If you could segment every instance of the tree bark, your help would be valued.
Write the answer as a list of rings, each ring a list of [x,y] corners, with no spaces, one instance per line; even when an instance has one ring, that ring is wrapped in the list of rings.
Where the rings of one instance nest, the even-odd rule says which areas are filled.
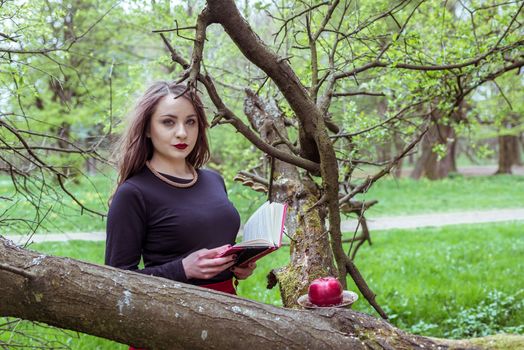
[[[259,303],[223,293],[160,278],[74,260],[43,255],[23,249],[0,237],[0,316],[21,318],[44,323],[93,335],[136,346],[146,346],[148,350],[249,348],[254,349],[283,348],[292,349],[413,349],[432,348],[447,349],[455,342],[410,335],[392,326],[386,321],[346,309],[325,308],[312,311],[286,309]],[[460,345],[465,349],[483,349],[466,343]]]
[[[276,84],[297,116],[300,125],[299,134],[301,156],[314,162],[319,162],[320,158],[318,145],[313,136],[318,128],[318,120],[323,118],[314,102],[310,97],[309,93],[286,60],[279,57],[268,48],[250,27],[248,22],[242,17],[237,8],[234,1],[228,0],[210,0],[206,2],[212,19],[221,24],[226,32],[246,58],[263,70]]]
[[[401,152],[403,148],[403,144],[400,133],[395,131],[393,135],[393,143],[394,143],[397,154]],[[402,174],[402,170],[404,161],[404,158],[400,160],[395,168],[393,173],[394,177],[399,178],[401,178]],[[412,158],[412,154],[410,153],[409,157]]]
[[[441,132],[441,135],[446,137],[446,147],[447,149],[446,154],[443,158],[439,160],[437,164],[438,178],[443,178],[447,177],[450,173],[454,172],[458,172],[456,164],[456,146],[457,142],[456,138],[457,136],[452,126],[447,125],[440,128]]]
[[[244,56],[266,73],[278,87],[294,112],[299,122],[299,129],[300,153],[304,158],[321,163],[320,174],[322,178],[323,196],[325,200],[324,204],[328,211],[329,233],[331,248],[334,254],[338,271],[338,278],[344,287],[346,283],[346,273],[345,255],[342,248],[340,226],[340,216],[338,202],[338,166],[335,152],[326,127],[323,114],[286,60],[279,57],[267,47],[251,28],[247,22],[240,14],[233,0],[209,0],[204,11],[209,17],[209,23],[220,23]],[[316,238],[323,239],[320,235]]]
[[[430,128],[422,141],[422,153],[418,160],[414,169],[411,174],[411,178],[418,179],[424,176],[432,180],[440,179],[448,176],[450,172],[455,172],[457,171],[455,159],[456,155],[456,135],[452,126],[434,123]],[[438,154],[433,151],[433,147],[439,144],[444,144],[446,148],[446,154],[442,159],[438,160]]]
[[[425,176],[431,179],[437,179],[437,154],[433,152],[433,145],[437,142],[438,134],[436,125],[431,125],[428,131],[424,137],[421,143],[422,148],[422,152],[416,163],[415,167],[411,174],[411,178],[415,179],[419,179],[424,176]]]
[[[336,269],[332,258],[333,253],[329,244],[329,238],[325,231],[325,210],[320,206],[312,208],[315,203],[320,200],[320,189],[309,176],[292,165],[276,159],[274,160],[273,187],[271,200],[288,204],[288,210],[286,226],[287,232],[291,239],[290,246],[290,261],[285,267],[273,270],[269,280],[274,276],[279,283],[282,300],[285,307],[298,307],[297,301],[298,297],[306,293],[310,282],[316,278],[329,275],[336,275]],[[263,140],[269,144],[281,143],[275,147],[283,151],[291,153],[287,131],[284,123],[283,114],[279,109],[275,101],[264,101],[248,89],[244,105],[244,112],[248,117],[253,128],[257,130]],[[275,283],[269,283],[270,287]],[[288,144],[282,141],[286,140]]]
[[[518,151],[518,140],[516,136],[512,135],[499,135],[498,138],[499,153],[498,162],[498,168],[495,174],[513,174],[511,169],[514,164],[517,164],[517,159],[519,158]]]

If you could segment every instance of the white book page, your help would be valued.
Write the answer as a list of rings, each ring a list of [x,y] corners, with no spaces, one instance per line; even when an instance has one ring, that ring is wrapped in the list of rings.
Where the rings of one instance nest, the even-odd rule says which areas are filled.
[[[262,239],[268,242],[269,245],[276,246],[280,240],[282,221],[282,217],[284,213],[285,205],[278,203],[272,203],[266,202],[257,209],[253,215],[249,218],[244,227],[243,234],[243,241]]]
[[[248,220],[244,226],[243,233],[243,241],[253,240],[258,239],[263,239],[269,243],[271,242],[268,236],[269,227],[268,227],[265,219],[266,213],[269,208],[269,202],[266,202],[256,210]]]

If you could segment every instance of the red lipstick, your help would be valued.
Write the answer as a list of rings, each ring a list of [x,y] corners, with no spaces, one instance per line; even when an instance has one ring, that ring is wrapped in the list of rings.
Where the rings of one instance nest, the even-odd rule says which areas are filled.
[[[181,149],[182,150],[188,147],[188,145],[184,143],[181,143],[179,144],[174,145],[177,149]]]

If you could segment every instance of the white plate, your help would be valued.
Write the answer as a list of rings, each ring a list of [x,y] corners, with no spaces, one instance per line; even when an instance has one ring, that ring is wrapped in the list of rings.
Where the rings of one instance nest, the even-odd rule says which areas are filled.
[[[307,294],[300,296],[297,301],[299,305],[300,305],[305,308],[311,309],[320,308],[332,307],[339,308],[350,306],[358,299],[358,295],[355,293],[351,291],[343,291],[343,300],[340,304],[328,306],[318,306],[310,302]]]

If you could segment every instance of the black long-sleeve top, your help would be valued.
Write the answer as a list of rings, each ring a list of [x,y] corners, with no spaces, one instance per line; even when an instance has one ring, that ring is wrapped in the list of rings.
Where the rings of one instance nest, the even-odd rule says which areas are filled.
[[[220,282],[233,277],[232,272],[227,270],[209,280],[187,279],[181,260],[192,252],[205,248],[210,249],[227,244],[234,244],[240,225],[240,215],[228,198],[224,182],[220,175],[210,170],[198,169],[198,181],[193,186],[186,188],[175,187],[156,177],[148,168],[144,167],[141,171],[124,182],[117,190],[113,198],[108,212],[105,263],[111,266],[197,285]],[[190,181],[163,174],[168,179],[181,183]],[[143,256],[144,269],[137,268]]]

